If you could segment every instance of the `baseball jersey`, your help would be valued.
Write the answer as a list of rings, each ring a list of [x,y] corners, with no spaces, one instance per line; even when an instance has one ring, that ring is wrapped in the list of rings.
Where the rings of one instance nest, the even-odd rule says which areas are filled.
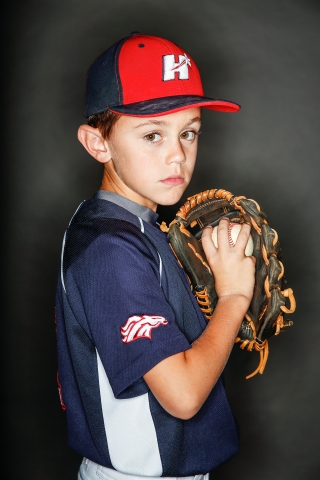
[[[99,464],[131,475],[150,476],[188,476],[208,472],[234,455],[238,449],[238,436],[237,427],[220,378],[198,413],[189,420],[182,420],[172,416],[161,407],[143,379],[143,375],[163,359],[190,348],[193,341],[200,336],[206,326],[206,321],[195,300],[183,269],[179,266],[168,245],[166,236],[158,227],[156,213],[114,193],[100,190],[92,199],[82,203],[71,220],[65,235],[62,252],[61,269],[57,285],[56,316],[58,355],[58,380],[61,402],[67,417],[69,445],[82,455]]]

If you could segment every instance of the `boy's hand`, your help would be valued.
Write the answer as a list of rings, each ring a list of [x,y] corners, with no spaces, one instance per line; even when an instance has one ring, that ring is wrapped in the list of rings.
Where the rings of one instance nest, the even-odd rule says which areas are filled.
[[[218,231],[218,248],[216,248],[212,240],[212,227],[206,227],[203,232],[202,237],[202,243],[206,256],[208,262],[215,278],[215,289],[219,298],[226,297],[233,295],[240,295],[246,298],[249,308],[253,293],[255,279],[254,275],[255,271],[255,256],[247,257],[244,252],[251,230],[249,225],[243,224],[234,248],[229,245],[228,235],[229,219],[222,219],[219,224]]]

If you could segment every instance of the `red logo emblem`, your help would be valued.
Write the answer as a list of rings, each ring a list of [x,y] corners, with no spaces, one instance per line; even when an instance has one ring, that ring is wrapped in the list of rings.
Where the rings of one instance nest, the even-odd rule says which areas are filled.
[[[145,338],[152,339],[152,329],[160,326],[161,325],[167,325],[168,321],[163,317],[159,316],[154,316],[145,315],[141,316],[130,316],[125,324],[120,330],[122,337],[122,341],[125,343],[129,343],[140,338]]]

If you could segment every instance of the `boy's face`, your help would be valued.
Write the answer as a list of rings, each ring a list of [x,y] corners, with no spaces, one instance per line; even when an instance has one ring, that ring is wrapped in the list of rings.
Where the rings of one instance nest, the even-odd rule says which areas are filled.
[[[130,199],[155,211],[158,204],[165,205],[171,205],[178,202],[191,179],[195,165],[198,141],[198,135],[201,123],[200,116],[200,107],[183,110],[175,113],[154,117],[142,117],[122,116],[115,125],[109,139],[105,140],[106,147],[111,158],[105,163],[105,170],[102,189],[112,190]]]

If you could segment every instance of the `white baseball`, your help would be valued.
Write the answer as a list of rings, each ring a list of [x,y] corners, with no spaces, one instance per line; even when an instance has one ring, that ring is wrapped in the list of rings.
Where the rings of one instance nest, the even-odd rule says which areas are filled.
[[[241,225],[237,223],[231,222],[229,224],[229,243],[231,247],[234,247],[241,228]],[[251,235],[250,234],[245,250],[245,255],[247,256],[251,256],[253,252],[253,240]],[[218,240],[217,236],[218,226],[213,227],[212,235],[212,239],[214,244],[217,249],[218,247]]]

